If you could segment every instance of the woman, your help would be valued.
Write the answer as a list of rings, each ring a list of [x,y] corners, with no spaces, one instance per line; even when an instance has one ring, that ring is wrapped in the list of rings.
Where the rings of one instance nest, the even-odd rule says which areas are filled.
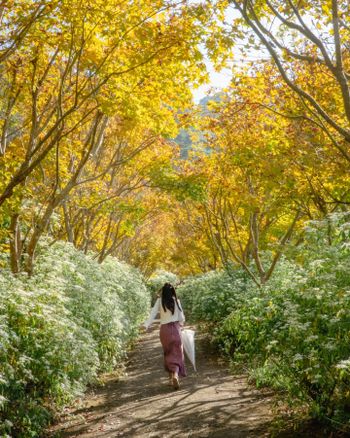
[[[161,290],[161,296],[157,300],[151,311],[149,319],[143,324],[147,329],[153,322],[159,311],[160,315],[160,338],[164,354],[164,364],[165,368],[169,373],[169,379],[170,383],[175,389],[179,389],[179,377],[185,377],[186,373],[184,365],[184,359],[181,336],[181,326],[185,319],[184,314],[179,301],[176,295],[175,289],[170,283],[166,283]]]

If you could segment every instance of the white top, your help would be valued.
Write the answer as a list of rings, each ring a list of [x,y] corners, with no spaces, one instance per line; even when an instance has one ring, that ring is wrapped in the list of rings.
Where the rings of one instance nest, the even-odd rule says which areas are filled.
[[[166,324],[172,322],[180,322],[180,323],[185,321],[185,317],[183,311],[179,309],[175,301],[174,315],[167,307],[165,312],[164,310],[160,298],[158,298],[155,303],[152,309],[149,317],[147,321],[145,321],[144,326],[147,328],[153,323],[158,313],[160,313],[160,324]],[[181,308],[182,308],[180,301],[181,300],[177,300]]]

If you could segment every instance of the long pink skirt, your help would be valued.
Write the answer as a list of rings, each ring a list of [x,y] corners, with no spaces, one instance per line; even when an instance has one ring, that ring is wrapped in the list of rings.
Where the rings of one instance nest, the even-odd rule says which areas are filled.
[[[184,377],[186,376],[186,372],[184,364],[184,356],[181,337],[181,330],[179,322],[172,322],[167,324],[161,324],[160,329],[160,338],[163,349],[164,355],[164,362],[165,370],[169,372],[176,372],[179,376]]]

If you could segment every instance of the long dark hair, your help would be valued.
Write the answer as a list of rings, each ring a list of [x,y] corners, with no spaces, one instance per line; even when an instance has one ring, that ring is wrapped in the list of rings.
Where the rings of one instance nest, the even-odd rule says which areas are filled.
[[[175,301],[180,311],[182,310],[179,304],[174,286],[169,283],[165,283],[162,289],[161,295],[162,305],[163,308],[166,313],[167,308],[168,309],[170,310],[172,314],[174,314],[175,308]]]

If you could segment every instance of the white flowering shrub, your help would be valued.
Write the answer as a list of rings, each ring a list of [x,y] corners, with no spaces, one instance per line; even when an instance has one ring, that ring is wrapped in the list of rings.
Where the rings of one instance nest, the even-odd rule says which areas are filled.
[[[310,223],[307,228],[304,243],[281,261],[269,283],[260,290],[249,281],[245,292],[238,281],[238,286],[219,280],[217,290],[213,284],[213,277],[229,278],[225,274],[211,273],[188,282],[185,288],[183,300],[197,319],[209,318],[216,322],[216,340],[235,363],[245,363],[250,369],[250,374],[258,385],[270,385],[288,395],[285,399],[309,404],[311,414],[322,420],[327,419],[343,428],[350,426],[350,225],[348,214],[340,214],[331,216],[323,221]],[[223,309],[233,307],[229,316],[211,309],[216,306],[223,308],[223,300],[227,302]],[[227,287],[226,291],[222,293],[222,287]],[[205,281],[209,285],[205,291]]]
[[[245,273],[237,269],[230,272],[224,271],[212,271],[201,275],[188,278],[185,282],[178,287],[178,293],[187,316],[192,320],[208,323],[218,323],[235,309],[240,303],[242,299],[241,296],[248,293],[250,282]]]
[[[70,244],[59,242],[50,247],[46,244],[41,246],[35,275],[29,279],[26,275],[14,277],[10,272],[3,271],[0,275],[0,434],[19,437],[38,436],[40,429],[48,424],[53,411],[65,405],[84,390],[87,384],[94,381],[98,372],[108,370],[120,364],[130,344],[138,333],[137,329],[149,307],[149,294],[138,271],[123,263],[111,258],[101,265],[91,258],[76,250]]]
[[[152,302],[154,302],[160,290],[164,285],[165,283],[169,283],[176,287],[179,282],[179,279],[176,274],[163,270],[156,270],[151,276],[148,280],[147,282],[147,286],[149,289],[151,293],[152,297]]]

